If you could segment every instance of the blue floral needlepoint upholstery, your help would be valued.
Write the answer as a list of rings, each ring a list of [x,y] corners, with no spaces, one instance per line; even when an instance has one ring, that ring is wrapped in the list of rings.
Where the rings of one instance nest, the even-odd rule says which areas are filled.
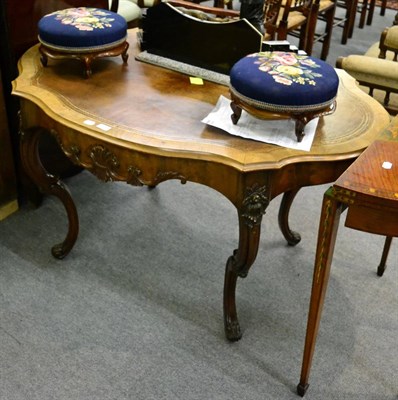
[[[81,53],[99,51],[117,46],[125,41],[127,36],[127,24],[125,19],[116,13],[103,9],[83,7],[71,8],[57,11],[42,17],[38,24],[39,34],[39,41],[45,46],[54,50],[64,52]]]
[[[288,52],[263,52],[251,54],[238,61],[232,68],[230,72],[230,89],[232,94],[242,101],[251,106],[268,111],[281,113],[304,112],[320,110],[333,103],[337,94],[339,79],[333,67],[323,61],[309,56]]]

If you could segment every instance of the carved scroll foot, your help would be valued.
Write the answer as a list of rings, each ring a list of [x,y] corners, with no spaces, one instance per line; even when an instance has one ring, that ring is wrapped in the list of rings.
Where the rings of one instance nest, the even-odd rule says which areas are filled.
[[[300,242],[301,238],[300,234],[290,229],[288,219],[291,206],[295,197],[300,189],[295,190],[289,191],[284,193],[282,199],[279,210],[278,219],[280,229],[283,235],[290,246],[294,246]]]
[[[285,237],[288,243],[288,245],[293,246],[297,245],[301,240],[301,236],[298,232],[292,231],[290,231],[289,234],[289,236],[286,235]]]
[[[52,247],[51,252],[54,258],[61,259],[63,259],[70,251],[72,247],[64,242],[57,244]]]
[[[41,192],[58,197],[64,205],[68,218],[69,225],[67,234],[65,240],[59,244],[53,246],[52,251],[53,256],[60,259],[64,258],[70,251],[73,247],[77,239],[79,228],[78,216],[76,208],[68,188],[56,177],[48,173],[44,168],[40,160],[38,148],[39,140],[42,133],[47,133],[43,128],[31,128],[21,133],[20,150],[22,164],[27,174],[39,188]]]
[[[228,340],[231,341],[237,341],[241,339],[242,335],[240,328],[239,322],[237,321],[226,321],[225,329],[225,333]]]

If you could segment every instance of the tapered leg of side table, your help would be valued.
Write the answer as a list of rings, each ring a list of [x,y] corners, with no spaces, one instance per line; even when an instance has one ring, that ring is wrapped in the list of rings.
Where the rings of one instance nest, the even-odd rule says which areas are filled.
[[[392,237],[390,236],[386,237],[386,238],[380,263],[377,270],[377,274],[378,276],[382,276],[383,275],[386,268],[386,264],[388,255],[392,241]]]
[[[79,227],[78,217],[76,208],[70,193],[65,184],[61,182],[58,178],[48,173],[44,168],[40,160],[38,147],[40,136],[47,131],[41,128],[30,128],[21,132],[20,150],[22,165],[28,175],[39,188],[44,193],[53,195],[59,198],[63,204],[66,210],[69,224],[67,236],[64,241],[52,247],[52,253],[54,257],[61,259],[65,257],[70,251],[76,241],[78,235]]]
[[[278,218],[279,226],[283,235],[287,241],[289,245],[293,246],[297,244],[301,241],[301,237],[299,233],[295,232],[290,229],[289,224],[288,218],[290,209],[294,199],[300,189],[289,191],[284,193],[282,199],[279,210]]]
[[[235,297],[236,285],[238,277],[246,277],[250,268],[255,261],[258,251],[262,217],[269,202],[267,190],[268,186],[259,187],[261,186],[254,185],[253,187],[248,189],[241,208],[238,209],[239,225],[239,246],[229,258],[226,265],[224,287],[224,321],[225,333],[228,340],[235,341],[241,339],[241,331],[237,316]]]
[[[330,188],[324,195],[321,217],[319,228],[312,287],[304,351],[300,382],[297,387],[297,392],[300,396],[304,395],[309,386],[308,381],[320,320],[329,278],[332,259],[336,239],[340,216],[345,206],[333,198],[332,191]]]

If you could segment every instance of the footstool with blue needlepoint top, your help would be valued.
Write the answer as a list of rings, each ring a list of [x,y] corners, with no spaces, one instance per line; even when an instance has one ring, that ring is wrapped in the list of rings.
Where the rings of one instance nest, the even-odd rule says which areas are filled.
[[[39,49],[43,66],[47,66],[48,58],[55,59],[73,58],[78,59],[84,63],[86,77],[91,76],[91,64],[94,59],[105,57],[121,56],[125,65],[127,62],[128,56],[127,52],[129,45],[126,40],[127,36],[127,23],[125,19],[117,13],[99,8],[80,7],[78,8],[69,8],[51,13],[41,18],[38,25],[40,46]]]
[[[339,83],[339,79],[333,67],[322,61],[312,57],[289,52],[281,52],[276,51],[250,54],[235,63],[230,72],[230,80],[231,106],[233,113],[231,117],[234,124],[237,124],[243,110],[260,119],[295,119],[295,133],[299,142],[303,139],[305,125],[312,119],[333,113],[336,108],[336,97]]]

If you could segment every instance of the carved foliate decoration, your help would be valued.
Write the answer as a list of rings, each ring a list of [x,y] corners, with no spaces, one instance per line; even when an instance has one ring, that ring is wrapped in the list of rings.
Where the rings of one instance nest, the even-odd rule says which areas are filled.
[[[70,156],[75,163],[79,163],[80,154],[81,152],[80,148],[76,145],[71,145],[69,148],[69,152]]]
[[[183,185],[187,182],[187,178],[181,174],[177,172],[170,171],[164,172],[162,171],[157,173],[157,174],[153,180],[145,180],[141,178],[142,172],[140,169],[134,166],[130,166],[128,169],[128,174],[127,183],[136,186],[145,186],[143,185],[151,186],[155,186],[164,181],[171,179],[179,179]]]
[[[120,164],[115,154],[107,149],[102,145],[95,145],[90,148],[88,152],[89,156],[92,161],[92,165],[90,169],[92,173],[101,179],[105,181],[109,181],[120,180],[116,178],[118,177],[117,171],[119,170]]]
[[[89,163],[82,161],[81,156],[82,151],[78,145],[74,144],[65,147],[60,136],[56,131],[52,129],[51,133],[57,140],[63,152],[75,163],[89,170],[100,179],[106,181],[123,180],[117,173],[120,167],[119,161],[115,154],[102,145],[98,144],[90,146],[87,150],[87,154],[91,161]]]
[[[142,171],[138,168],[133,166],[129,166],[127,171],[128,171],[127,183],[132,185],[135,186],[143,186],[145,185],[144,181],[140,179],[140,175],[142,175]]]
[[[86,162],[82,161],[81,156],[82,151],[78,145],[74,144],[68,146],[64,146],[60,136],[55,130],[51,130],[51,134],[56,138],[63,152],[75,163],[89,170],[100,179],[106,181],[125,181],[129,184],[136,186],[155,186],[164,181],[171,179],[179,179],[183,185],[189,180],[179,172],[171,171],[161,171],[157,173],[154,179],[150,180],[146,180],[142,178],[142,170],[132,165],[127,168],[127,177],[120,172],[120,163],[116,155],[104,146],[100,144],[93,145],[88,148],[87,154],[91,162]]]
[[[263,216],[268,205],[270,201],[268,197],[267,188],[266,186],[260,186],[256,184],[249,188],[246,189],[246,195],[243,201],[242,217],[244,218],[246,224],[251,228],[260,224]]]
[[[57,131],[53,129],[51,129],[50,133],[54,136],[58,143],[60,147],[67,157],[71,159],[71,161],[75,163],[76,164],[80,165],[82,164],[80,158],[81,152],[80,148],[76,145],[72,145],[68,147],[65,147],[62,142],[61,138]]]

